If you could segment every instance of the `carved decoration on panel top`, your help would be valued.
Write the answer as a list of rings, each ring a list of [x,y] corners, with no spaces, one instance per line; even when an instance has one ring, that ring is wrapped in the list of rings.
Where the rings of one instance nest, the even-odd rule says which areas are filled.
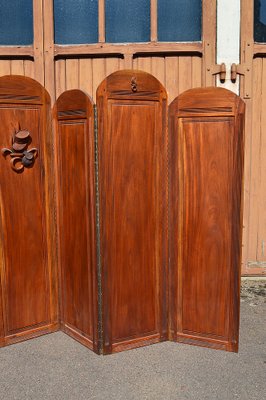
[[[10,160],[11,168],[16,172],[23,172],[24,168],[29,168],[33,166],[36,158],[38,154],[37,148],[28,149],[28,147],[32,141],[29,130],[23,129],[24,130],[19,129],[19,130],[15,132],[12,138],[12,145],[11,149],[5,148],[1,150],[3,156],[5,157],[10,156]]]
[[[134,75],[131,79],[131,88],[132,92],[135,92],[133,93],[137,92],[137,83],[136,78]]]

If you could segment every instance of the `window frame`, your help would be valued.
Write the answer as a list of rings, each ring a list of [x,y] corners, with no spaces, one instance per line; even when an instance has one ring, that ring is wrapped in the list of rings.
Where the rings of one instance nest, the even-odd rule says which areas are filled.
[[[243,31],[244,36],[245,34],[249,36],[250,41],[253,42],[253,47],[254,55],[265,54],[266,52],[266,42],[256,42],[254,39],[254,0],[252,0],[252,4],[248,7],[245,7],[246,12],[247,15],[243,15],[243,18],[247,19],[247,20],[252,18],[252,25],[251,23],[250,29],[246,30],[247,29],[243,26]],[[244,5],[245,6],[245,1],[243,1]]]
[[[213,12],[214,2],[216,11],[216,1],[214,0],[207,2],[207,0],[202,0],[202,41],[184,42],[158,42],[157,0],[150,0],[151,8],[150,16],[151,20],[150,29],[150,41],[146,42],[114,44],[105,41],[105,0],[98,0],[98,43],[88,44],[75,44],[63,45],[54,43],[55,56],[83,55],[90,54],[116,54],[127,55],[139,53],[160,52],[201,52],[203,47],[203,42],[205,37],[204,30],[205,32],[204,25],[211,20],[208,17],[209,11]]]
[[[0,57],[11,58],[17,57],[22,58],[29,58],[35,62],[35,76],[38,81],[43,84],[44,82],[43,54],[43,43],[44,39],[43,24],[43,0],[33,0],[33,45],[9,45],[11,46],[0,45]]]
[[[199,53],[203,53],[204,49],[204,43],[207,41],[213,41],[214,36],[216,39],[216,0],[202,0],[202,40],[198,42],[157,42],[157,0],[151,0],[151,40],[147,43],[136,43],[114,44],[105,42],[105,0],[99,0],[98,28],[99,32],[98,44],[89,44],[59,45],[54,43],[53,4],[53,0],[33,0],[33,45],[21,46],[22,45],[6,46],[0,46],[0,56],[6,57],[11,56],[31,57],[35,60],[41,57],[43,52],[53,52],[55,57],[61,56],[98,54],[107,55],[111,54],[124,56],[128,57],[138,53],[176,53],[180,52],[185,53],[189,53],[194,52]]]
[[[58,45],[54,43],[54,29],[53,0],[33,0],[33,46],[0,46],[0,58],[29,58],[34,61],[35,69],[35,79],[45,85],[54,101],[55,95],[55,75],[54,60],[61,58],[95,57],[103,57],[112,55],[116,57],[124,58],[125,62],[125,68],[130,69],[133,67],[133,58],[139,55],[145,54],[153,56],[160,55],[190,55],[196,54],[202,57],[203,61],[203,84],[208,85],[213,84],[213,76],[211,72],[211,67],[215,64],[216,44],[216,0],[202,0],[202,40],[199,42],[157,42],[157,0],[151,0],[151,41],[147,43],[131,43],[119,44],[105,43],[105,0],[99,0],[99,11],[98,18],[99,40],[97,44],[69,45]]]

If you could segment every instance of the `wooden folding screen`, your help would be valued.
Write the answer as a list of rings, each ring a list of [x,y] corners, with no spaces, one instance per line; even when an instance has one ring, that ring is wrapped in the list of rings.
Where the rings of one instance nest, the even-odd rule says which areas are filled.
[[[103,302],[103,353],[109,353],[157,342],[167,338],[167,265],[168,261],[167,250],[167,151],[166,118],[167,107],[165,90],[156,78],[147,73],[129,70],[112,74],[103,81],[97,92],[97,101],[99,121],[98,143],[99,149],[99,178],[101,237],[102,290]]]
[[[221,88],[194,89],[180,95],[169,107],[169,145],[167,131],[167,98],[165,90],[155,77],[140,71],[127,70],[114,73],[104,80],[97,90],[97,114],[89,97],[78,89],[64,92],[58,99],[54,108],[54,140],[52,134],[49,95],[37,82],[25,77],[0,77],[0,286],[0,346],[48,332],[61,329],[96,352],[106,354],[158,342],[167,339],[233,351],[238,349],[240,269],[242,222],[243,125],[244,102],[233,93]]]
[[[60,320],[62,329],[82,343],[98,352],[98,345],[97,306],[95,220],[94,171],[94,122],[93,105],[91,99],[80,90],[71,90],[64,93],[58,98],[54,110],[57,162],[58,190],[58,223],[59,245],[61,314]]]
[[[0,210],[1,214],[0,223],[0,300],[0,346],[52,331],[57,329],[56,256],[56,243],[54,212],[55,207],[54,203],[53,154],[51,135],[50,101],[48,93],[42,86],[32,79],[16,76],[0,77]]]
[[[241,195],[243,163],[243,122],[244,102],[232,92],[219,88],[189,90],[178,97],[170,106],[170,214],[170,338],[177,341],[233,351],[237,351],[238,345],[239,311],[239,296],[242,220],[242,204]]]

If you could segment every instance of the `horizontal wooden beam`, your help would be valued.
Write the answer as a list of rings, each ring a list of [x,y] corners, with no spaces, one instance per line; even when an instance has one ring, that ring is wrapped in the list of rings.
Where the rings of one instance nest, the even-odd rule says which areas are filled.
[[[254,43],[253,50],[253,54],[255,55],[262,54],[266,54],[266,45],[265,43],[257,44],[259,43]]]
[[[9,57],[18,56],[28,56],[33,57],[34,55],[34,51],[33,46],[0,46],[0,57],[2,56],[6,57],[11,56]]]
[[[170,43],[166,43],[148,42],[150,43],[118,44],[100,43],[96,44],[80,45],[54,45],[54,55],[57,56],[85,55],[96,54],[127,54],[148,53],[158,52],[167,53],[174,53],[178,52],[185,53],[190,53],[194,52],[201,53],[203,52],[203,47],[201,42]]]

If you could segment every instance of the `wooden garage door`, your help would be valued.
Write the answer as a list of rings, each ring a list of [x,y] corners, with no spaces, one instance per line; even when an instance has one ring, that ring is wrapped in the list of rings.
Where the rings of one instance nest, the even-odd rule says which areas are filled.
[[[235,68],[241,75],[241,97],[245,99],[246,107],[246,135],[245,158],[245,181],[244,236],[243,263],[243,273],[250,275],[266,275],[266,184],[265,178],[266,160],[265,156],[266,142],[266,119],[265,115],[266,93],[266,5],[265,0],[242,0],[241,27],[241,64]]]

